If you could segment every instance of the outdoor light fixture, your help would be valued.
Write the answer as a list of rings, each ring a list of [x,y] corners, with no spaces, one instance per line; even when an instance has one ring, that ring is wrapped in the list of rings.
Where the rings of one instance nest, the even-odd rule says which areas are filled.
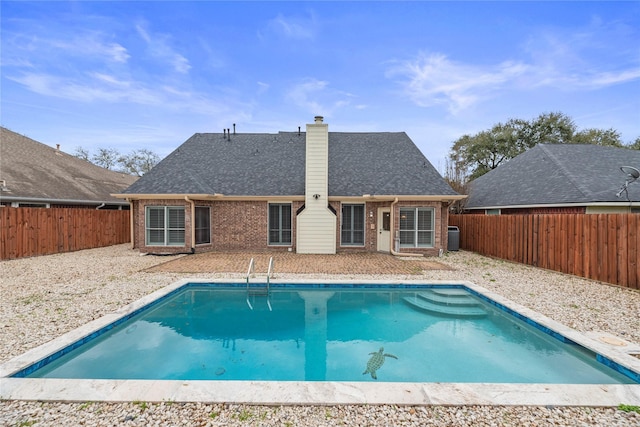
[[[320,194],[315,194],[314,193],[313,198],[317,200],[318,199],[320,198]]]

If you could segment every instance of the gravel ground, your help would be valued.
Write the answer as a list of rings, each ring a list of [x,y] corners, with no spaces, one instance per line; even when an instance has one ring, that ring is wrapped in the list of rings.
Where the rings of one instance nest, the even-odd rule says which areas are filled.
[[[148,426],[219,426],[242,425],[279,426],[626,426],[640,426],[640,413],[633,411],[625,412],[615,408],[458,406],[399,407],[390,405],[298,406],[277,407],[189,403],[73,403],[0,401],[0,426]],[[70,253],[0,262],[0,363],[142,297],[183,277],[228,278],[242,275],[208,273],[188,274],[144,271],[171,259],[166,257],[141,256],[126,245]],[[453,270],[429,270],[420,275],[388,276],[397,279],[440,279],[469,280],[580,331],[598,331],[607,332],[636,343],[640,343],[640,292],[628,290],[566,275],[501,261],[462,251],[446,255],[438,260]],[[386,276],[346,275],[340,276],[306,275],[303,277],[381,279]],[[281,279],[301,276],[280,274]]]

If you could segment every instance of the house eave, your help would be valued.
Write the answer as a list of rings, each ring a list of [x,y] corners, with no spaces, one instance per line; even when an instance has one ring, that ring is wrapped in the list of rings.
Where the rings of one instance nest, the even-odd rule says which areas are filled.
[[[476,206],[472,207],[466,206],[464,210],[476,210],[499,209],[528,209],[551,208],[580,207],[619,207],[640,206],[640,202],[634,202],[622,201],[620,202],[602,202],[580,203],[566,203],[544,204],[534,204],[512,205],[496,205]]]
[[[15,202],[45,204],[43,203],[52,204],[59,204],[82,205],[98,205],[105,204],[110,205],[127,206],[129,203],[125,201],[115,200],[95,200],[73,199],[40,198],[33,197],[6,196],[2,195],[0,200],[7,202]]]
[[[351,197],[347,196],[341,197],[335,197],[336,200],[343,200],[352,198],[367,201],[421,201],[444,202],[450,203],[455,201],[462,200],[468,197],[467,195],[374,195],[366,194],[359,197]]]
[[[153,194],[129,194],[122,193],[118,194],[112,194],[113,197],[131,200],[182,200],[186,197],[192,200],[215,201],[272,201],[276,200],[299,201],[305,201],[305,195],[266,195],[262,196],[250,195],[226,195],[218,193],[210,194],[190,194],[186,193],[180,194],[175,193]],[[426,201],[450,203],[456,201],[466,199],[467,195],[375,195],[365,194],[360,196],[329,196],[328,201],[365,202],[388,202],[396,200],[401,201]]]

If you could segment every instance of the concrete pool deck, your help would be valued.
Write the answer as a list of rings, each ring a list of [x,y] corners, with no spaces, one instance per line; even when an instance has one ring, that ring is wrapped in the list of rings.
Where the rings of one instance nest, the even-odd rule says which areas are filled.
[[[6,378],[11,374],[44,358],[122,317],[130,314],[151,302],[189,283],[225,283],[230,279],[182,279],[109,314],[71,331],[52,341],[29,351],[0,365],[0,398],[17,400],[119,402],[143,401],[152,402],[228,402],[265,405],[285,405],[308,404],[321,405],[354,404],[441,405],[492,405],[615,406],[623,402],[630,405],[640,405],[640,384],[618,385],[438,383],[299,382],[233,381],[100,380]],[[428,280],[430,284],[460,284],[538,323],[640,375],[640,360],[628,354],[629,348],[612,339],[595,339],[568,327],[473,283],[466,281],[446,281]],[[425,279],[417,280],[349,280],[349,283],[386,284],[425,284]],[[278,283],[314,283],[318,280],[277,280]],[[323,283],[345,283],[341,280],[322,280]]]

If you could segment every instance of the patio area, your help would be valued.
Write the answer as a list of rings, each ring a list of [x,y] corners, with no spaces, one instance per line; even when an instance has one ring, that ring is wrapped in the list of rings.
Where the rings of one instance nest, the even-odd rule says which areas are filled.
[[[250,259],[254,259],[256,274],[263,274],[267,273],[270,256],[274,258],[275,273],[300,274],[348,274],[387,275],[418,275],[430,270],[452,270],[452,268],[440,262],[436,258],[414,257],[398,257],[382,253],[354,252],[343,252],[333,255],[299,254],[291,252],[256,252],[243,251],[239,252],[209,252],[185,256],[162,263],[149,269],[150,272],[191,273],[246,273]]]

